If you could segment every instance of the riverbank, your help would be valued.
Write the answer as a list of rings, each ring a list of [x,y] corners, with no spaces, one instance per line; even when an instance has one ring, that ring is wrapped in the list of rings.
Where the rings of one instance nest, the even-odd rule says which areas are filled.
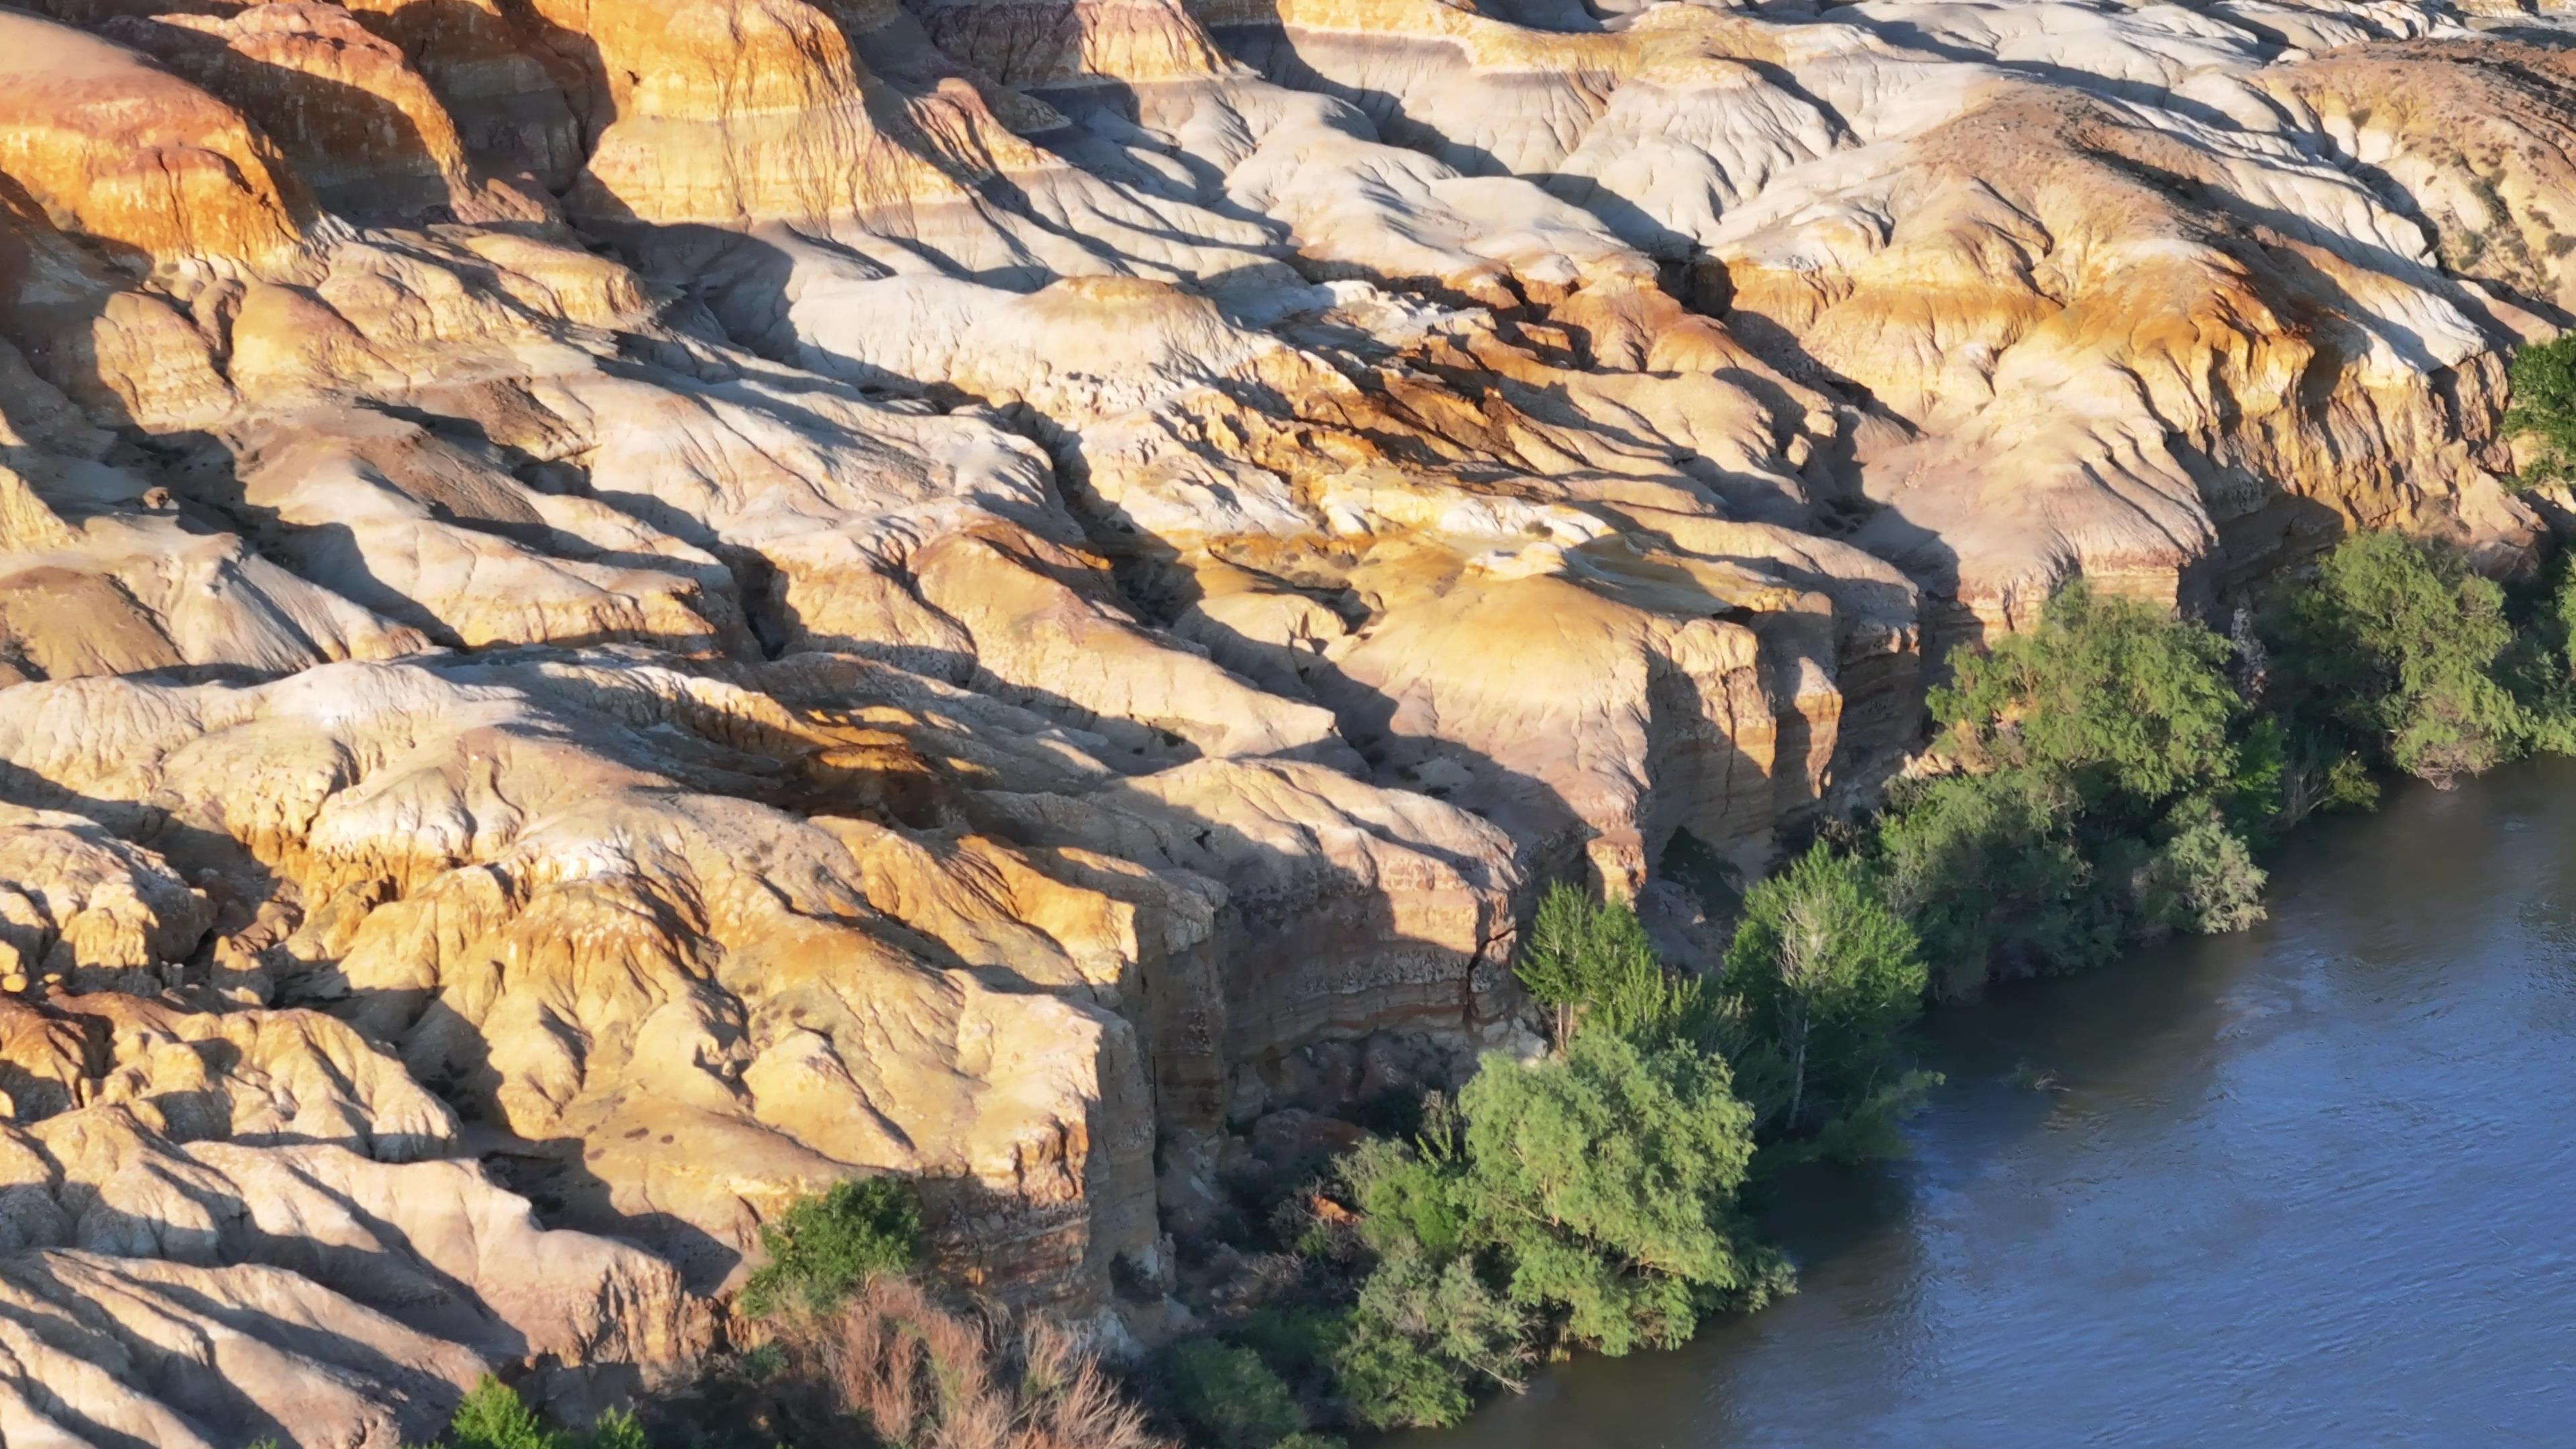
[[[1322,1444],[1314,1428],[1453,1425],[1494,1390],[1519,1390],[1538,1366],[1574,1355],[1679,1348],[1703,1322],[1733,1328],[1788,1284],[1786,1264],[1753,1228],[1746,1209],[1798,1183],[1796,1163],[1860,1158],[1893,1146],[1904,1111],[1952,1069],[1917,1057],[1905,1030],[1926,1001],[1961,1001],[2014,978],[2088,973],[2177,936],[2222,937],[2263,919],[2265,875],[2256,853],[2328,806],[2365,804],[2372,767],[2458,782],[2529,749],[2562,749],[2570,729],[2569,589],[2553,583],[2512,601],[2453,555],[2383,535],[2340,546],[2309,583],[2232,640],[2149,607],[2069,588],[2035,627],[1953,660],[1953,682],[1933,694],[1934,748],[1877,819],[1830,828],[1741,897],[1723,960],[1661,957],[1635,913],[1560,882],[1525,929],[1513,967],[1544,1013],[1547,1050],[1487,1059],[1427,1098],[1300,1112],[1298,1142],[1321,1150],[1233,1186],[1234,1213],[1177,1247],[1201,1332],[1159,1352],[1138,1383],[1166,1421],[1220,1449]],[[2021,1059],[1993,1079],[2042,1100],[2065,1085],[2059,1067]],[[845,1282],[807,1311],[835,1312]],[[796,1389],[749,1379],[759,1398]]]
[[[2032,627],[1950,660],[1952,680],[1931,694],[1932,747],[1875,819],[1832,825],[1743,896],[1722,960],[1661,959],[1635,914],[1557,885],[1524,935],[1514,969],[1548,1017],[1549,1051],[1531,1062],[1487,1060],[1454,1102],[1426,1102],[1425,1128],[1371,1141],[1251,1220],[1273,1234],[1258,1273],[1212,1324],[1223,1340],[1168,1359],[1163,1376],[1180,1421],[1197,1437],[1259,1449],[1318,1419],[1380,1429],[1456,1424],[1479,1394],[1520,1389],[1531,1365],[1582,1353],[1678,1347],[1702,1320],[1760,1307],[1791,1279],[1746,1221],[1745,1204],[1786,1166],[1894,1151],[1897,1123],[1942,1076],[1912,1060],[1904,1029],[1925,1003],[1976,998],[2000,981],[2091,971],[2175,936],[2224,936],[2265,918],[2263,853],[2316,814],[2371,805],[2384,778],[2457,783],[2531,751],[2565,752],[2572,732],[2576,600],[2562,569],[2511,595],[2444,546],[2369,534],[2345,541],[2226,637],[2151,607],[2069,586]],[[1283,1406],[1259,1429],[1194,1409],[1258,1396]]]
[[[2576,1184],[2559,1108],[2576,1079],[2576,763],[2535,759],[2448,791],[2394,787],[2378,813],[2313,823],[2274,861],[2270,919],[2241,934],[2169,942],[2079,978],[2038,981],[1926,1020],[1923,1058],[1949,1078],[1906,1132],[1909,1157],[1869,1167],[1811,1171],[1783,1185],[1764,1220],[1801,1266],[1802,1290],[1759,1314],[1713,1321],[1682,1351],[1557,1364],[1456,1431],[1390,1437],[1385,1449],[1531,1449],[1574,1442],[1606,1449],[1760,1449],[1821,1444],[2055,1449],[2070,1442],[2136,1445],[2546,1444],[2559,1441],[2575,1329],[2562,1308],[2576,1280],[2558,1208]]]

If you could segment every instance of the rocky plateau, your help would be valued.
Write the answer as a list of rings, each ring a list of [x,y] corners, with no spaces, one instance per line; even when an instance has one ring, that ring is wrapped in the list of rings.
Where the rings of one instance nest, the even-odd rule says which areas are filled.
[[[464,1386],[500,1368],[573,1411],[682,1377],[717,1338],[765,1217],[849,1175],[919,1178],[945,1272],[1123,1343],[1170,1330],[1181,1251],[1224,1160],[1313,1137],[1318,1113],[1433,1056],[1512,1042],[1514,925],[1552,878],[1663,900],[1681,857],[1752,874],[1819,816],[1864,805],[1918,743],[1924,682],[1945,647],[2021,623],[2067,578],[2219,616],[2354,527],[2437,533],[2516,568],[2548,524],[2506,484],[2504,356],[2576,311],[2576,51],[2505,0],[1744,0],[24,0],[0,11],[0,1446],[382,1449],[435,1436]]]

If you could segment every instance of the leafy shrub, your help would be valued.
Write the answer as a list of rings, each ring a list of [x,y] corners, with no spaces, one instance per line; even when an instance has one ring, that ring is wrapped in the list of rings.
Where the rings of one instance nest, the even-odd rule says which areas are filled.
[[[2071,788],[2081,809],[2120,820],[2152,819],[2162,802],[2184,792],[2216,788],[2233,772],[2232,728],[2246,707],[2224,672],[2233,649],[2209,629],[2131,600],[2097,596],[2080,580],[2066,586],[2048,605],[2038,628],[1993,640],[1987,649],[1953,656],[1954,680],[1930,695],[1931,711],[1943,727],[1938,749],[1974,774],[2021,768]]]
[[[741,1307],[753,1317],[763,1317],[791,1304],[816,1313],[827,1312],[858,1287],[879,1274],[902,1271],[918,1261],[924,1245],[918,1204],[910,1185],[893,1177],[839,1182],[825,1193],[793,1204],[776,1222],[762,1225],[759,1235],[770,1260],[750,1277],[741,1293]]]
[[[631,1412],[613,1411],[602,1417],[576,1441],[582,1449],[649,1449],[649,1441],[640,1423]]]
[[[1620,902],[1596,903],[1587,893],[1560,882],[1551,887],[1541,902],[1516,960],[1516,974],[1535,999],[1554,1010],[1556,1040],[1561,1049],[1578,1030],[1595,1027],[1636,1037],[1686,1035],[1698,1028],[1706,1007],[1700,983],[1668,974],[1635,910]]]
[[[568,1436],[550,1426],[520,1397],[515,1389],[486,1374],[460,1402],[442,1442],[446,1449],[568,1449]]]
[[[1745,912],[1727,952],[1724,984],[1746,1002],[1753,1039],[1745,1056],[1763,1056],[1786,1082],[1786,1100],[1756,1105],[1779,1114],[1781,1130],[1797,1133],[1815,1096],[1849,1107],[1868,1099],[1887,1065],[1896,1055],[1898,1033],[1918,1014],[1927,982],[1915,931],[1887,905],[1864,864],[1817,845],[1790,867],[1757,884],[1746,899]]]
[[[2563,482],[2576,477],[2576,334],[2567,334],[2546,343],[2521,348],[2508,363],[2511,402],[2502,424],[2506,435],[2527,434],[2533,445],[2533,454],[2517,481],[2524,486]]]
[[[1365,1280],[1357,1308],[1267,1307],[1253,1312],[1227,1334],[1295,1388],[1312,1387],[1324,1398],[1340,1400],[1351,1418],[1370,1428],[1435,1427],[1459,1422],[1472,1406],[1464,1367],[1437,1356],[1424,1345],[1468,1332],[1459,1326],[1487,1321],[1497,1308],[1505,1321],[1499,1351],[1516,1361],[1524,1351],[1517,1337],[1523,1326],[1508,1306],[1487,1307],[1489,1291],[1460,1314],[1437,1293],[1416,1295],[1405,1290],[1418,1278],[1403,1263],[1419,1261],[1419,1254],[1401,1246]]]
[[[2379,786],[2371,777],[2366,766],[2357,755],[2346,753],[2333,759],[2325,769],[2321,791],[2323,808],[2367,811],[2377,808]]]
[[[602,1416],[586,1431],[570,1432],[549,1424],[510,1386],[487,1374],[461,1399],[448,1429],[433,1449],[647,1449],[648,1441],[639,1422],[631,1413],[616,1410]],[[267,1449],[275,1449],[274,1441],[262,1441]]]
[[[1670,1346],[1687,1339],[1703,1308],[1724,1301],[1759,1303],[1783,1283],[1778,1259],[1745,1241],[1734,1206],[1752,1158],[1751,1109],[1735,1097],[1725,1061],[1681,1044],[1640,1047],[1613,1031],[1584,1031],[1560,1058],[1524,1068],[1493,1059],[1461,1093],[1469,1163],[1464,1189],[1477,1236],[1493,1245],[1509,1268],[1509,1298],[1523,1307],[1562,1313],[1570,1337],[1615,1355],[1643,1345]]]
[[[1898,1127],[1924,1106],[1930,1090],[1946,1081],[1940,1073],[1897,1069],[1891,1065],[1872,1080],[1865,1090],[1840,1104],[1840,1110],[1803,1140],[1795,1141],[1787,1155],[1794,1160],[1856,1163],[1902,1156],[1906,1149]]]
[[[2265,824],[2272,834],[2289,830],[2316,813],[2349,810],[2367,811],[2376,808],[2379,790],[2361,753],[2332,731],[2304,727],[2294,732],[2277,716],[2266,716],[2257,725],[2249,748],[2268,752],[2271,811]]]
[[[2294,731],[2310,731],[2372,752],[2403,770],[2440,784],[2481,772],[2519,752],[2528,730],[2522,709],[2496,673],[2514,638],[2501,586],[2472,572],[2458,551],[2384,532],[2349,537],[2323,559],[2314,584],[2293,590],[2266,619],[2277,697]]]
[[[2576,555],[2563,550],[2550,562],[2542,589],[2542,599],[2532,631],[2532,641],[2557,682],[2576,681]]]
[[[2154,929],[2216,934],[2244,929],[2263,918],[2262,892],[2268,875],[2254,862],[2250,848],[2211,813],[2181,828],[2154,853],[2136,875],[2137,915]]]
[[[1331,1355],[1346,1333],[1348,1310],[1324,1308],[1311,1303],[1264,1306],[1251,1312],[1231,1330],[1231,1337],[1258,1354],[1265,1364],[1289,1380],[1328,1375]]]
[[[1381,1320],[1354,1315],[1333,1354],[1332,1365],[1337,1388],[1352,1417],[1368,1428],[1447,1427],[1463,1421],[1473,1407],[1461,1369],[1434,1356],[1415,1339]]]
[[[1915,927],[1937,993],[1951,997],[1972,996],[1993,976],[2028,975],[2097,964],[2116,950],[2117,926],[2093,895],[2094,870],[2076,836],[2074,802],[2064,789],[2030,769],[2009,769],[1986,775],[1955,775],[1922,782],[1894,794],[1874,841],[1887,901]]]
[[[1250,1348],[1209,1339],[1192,1339],[1176,1344],[1164,1355],[1161,1376],[1177,1416],[1192,1431],[1194,1440],[1216,1449],[1266,1449],[1309,1428],[1309,1419],[1284,1381]]]
[[[1463,1167],[1457,1162],[1454,1145],[1441,1136],[1425,1136],[1421,1149],[1374,1137],[1358,1145],[1341,1159],[1340,1171],[1351,1196],[1361,1210],[1360,1234],[1371,1249],[1383,1255],[1404,1245],[1442,1260],[1466,1248],[1470,1224],[1462,1194]]]
[[[1379,1260],[1361,1287],[1345,1336],[1333,1359],[1337,1375],[1364,1420],[1376,1428],[1402,1424],[1425,1426],[1453,1422],[1465,1413],[1467,1377],[1517,1390],[1530,1358],[1531,1316],[1486,1282],[1472,1255],[1436,1259],[1410,1244],[1398,1243]],[[1375,1360],[1379,1392],[1363,1396],[1352,1382],[1359,1364]]]

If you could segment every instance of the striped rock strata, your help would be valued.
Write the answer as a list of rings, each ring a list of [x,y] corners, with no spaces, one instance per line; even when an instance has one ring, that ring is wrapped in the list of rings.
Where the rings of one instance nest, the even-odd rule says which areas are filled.
[[[2502,353],[2576,306],[2576,73],[2546,34],[2420,0],[1632,5],[1546,0],[54,0],[0,13],[0,1284],[0,1440],[372,1446],[426,1438],[477,1373],[514,1371],[570,1407],[689,1369],[769,1216],[854,1173],[920,1179],[948,1271],[1116,1332],[1162,1320],[1172,1241],[1229,1110],[1303,1048],[1398,1031],[1465,1049],[1509,1034],[1514,923],[1549,878],[1646,891],[1683,855],[1759,872],[1782,834],[1865,800],[1915,743],[1927,652],[2021,620],[2064,579],[2220,609],[2356,526],[2443,534],[2513,568],[2540,522],[2504,485]]]

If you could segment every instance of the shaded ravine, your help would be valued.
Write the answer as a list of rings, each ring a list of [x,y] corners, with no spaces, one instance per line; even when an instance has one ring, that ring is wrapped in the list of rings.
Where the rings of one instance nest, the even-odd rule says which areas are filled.
[[[2568,1235],[2576,1166],[2564,1115],[2576,1092],[2576,762],[2519,764],[2453,792],[2397,789],[2377,815],[2311,826],[2277,864],[2269,921],[2242,935],[2160,947],[2096,974],[2006,988],[1987,1003],[1937,1012],[1926,1028],[1927,1058],[1950,1079],[1909,1133],[1910,1160],[1785,1183],[1766,1216],[1802,1267],[1802,1292],[1760,1315],[1716,1322],[1681,1352],[1565,1363],[1456,1431],[1390,1437],[1388,1449],[1747,1449],[1751,1446],[2284,1446],[2565,1444],[2576,1414],[2576,1260]]]

